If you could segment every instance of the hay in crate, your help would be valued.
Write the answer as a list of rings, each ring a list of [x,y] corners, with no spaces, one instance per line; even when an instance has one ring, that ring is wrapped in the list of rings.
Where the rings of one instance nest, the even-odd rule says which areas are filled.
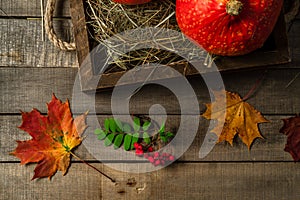
[[[89,15],[88,26],[91,27],[90,36],[99,43],[119,33],[129,30],[146,27],[165,28],[180,31],[176,21],[175,12],[175,1],[171,0],[166,0],[162,1],[158,0],[153,0],[152,2],[140,5],[129,6],[115,3],[110,0],[88,0],[87,14]],[[160,48],[153,48],[151,49],[142,49],[131,52],[124,55],[124,54],[120,52],[119,58],[110,63],[111,67],[109,72],[132,69],[133,67],[155,62],[156,63],[167,65],[179,63],[184,63],[183,58],[169,51],[158,49]],[[130,45],[134,46],[136,42],[141,46],[144,41],[136,41],[134,37],[131,41],[130,35],[122,35],[127,38],[118,38],[122,40],[130,41]],[[176,43],[176,39],[181,42],[182,38],[171,38],[167,37],[161,39],[158,43]],[[111,44],[105,44],[111,53],[118,54],[118,50]]]

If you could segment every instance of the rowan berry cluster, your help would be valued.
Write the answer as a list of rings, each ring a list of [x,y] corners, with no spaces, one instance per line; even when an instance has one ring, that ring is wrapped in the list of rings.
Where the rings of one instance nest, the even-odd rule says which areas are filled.
[[[166,164],[175,160],[175,158],[172,154],[164,152],[165,153],[161,153],[157,151],[153,152],[154,149],[151,146],[146,148],[142,146],[142,145],[138,143],[134,143],[134,145],[136,152],[135,152],[137,156],[142,157],[142,156],[147,159],[148,159],[150,163],[151,163],[155,166],[161,165],[162,166],[166,165]]]

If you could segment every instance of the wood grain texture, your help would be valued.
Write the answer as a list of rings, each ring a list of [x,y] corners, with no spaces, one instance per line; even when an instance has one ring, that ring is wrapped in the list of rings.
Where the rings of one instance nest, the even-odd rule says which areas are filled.
[[[13,19],[0,19],[0,28],[1,32],[0,41],[0,66],[27,67],[78,67],[78,64],[76,60],[76,52],[68,52],[62,51],[55,47],[48,39],[44,32],[44,41],[42,41],[42,25],[41,20]],[[54,20],[54,28],[57,33],[58,37],[66,41],[72,40],[72,26],[70,20]]]
[[[46,179],[29,181],[33,174],[34,165],[30,165],[26,167],[20,165],[16,163],[0,163],[0,199],[65,199],[92,199],[181,199],[205,199],[210,200],[218,199],[247,200],[260,199],[271,200],[278,199],[283,200],[300,199],[300,187],[298,183],[300,176],[298,164],[292,163],[177,163],[171,166],[156,172],[135,174],[119,172],[99,164],[94,163],[93,165],[118,180],[116,185],[83,164],[72,164],[67,175],[63,178],[59,172],[50,182]]]
[[[59,51],[47,40],[42,42],[41,21],[26,20],[27,17],[40,17],[39,0],[28,1],[20,0],[0,0],[0,92],[0,199],[6,200],[11,199],[21,200],[34,199],[81,199],[210,199],[227,199],[238,200],[242,199],[289,200],[295,200],[300,199],[300,188],[299,183],[300,177],[299,164],[293,162],[291,156],[283,150],[287,137],[278,132],[279,128],[283,125],[281,118],[292,116],[300,111],[300,96],[299,92],[300,74],[300,22],[299,14],[289,33],[289,38],[292,62],[285,65],[271,66],[265,75],[265,78],[255,94],[248,102],[261,111],[272,122],[259,125],[265,140],[259,139],[255,141],[250,153],[237,137],[233,147],[225,143],[218,144],[206,158],[202,159],[198,157],[199,149],[205,135],[208,120],[200,119],[200,127],[193,143],[185,154],[174,164],[164,169],[150,173],[127,173],[116,171],[101,164],[90,155],[83,144],[74,152],[117,180],[118,184],[114,185],[95,171],[78,161],[74,159],[68,173],[64,178],[59,172],[50,181],[46,179],[30,181],[36,164],[20,166],[19,161],[9,154],[16,146],[15,140],[25,140],[31,138],[17,127],[21,122],[20,110],[27,111],[37,108],[46,114],[46,102],[50,102],[53,91],[62,101],[68,98],[72,101],[72,93],[78,65],[75,52],[69,53]],[[167,111],[169,127],[178,127],[180,114],[177,99],[170,91],[158,86],[147,86],[131,99],[130,112],[137,114],[147,114],[151,105],[161,103]],[[248,92],[263,73],[264,69],[222,73],[227,90],[238,92],[243,96]],[[107,91],[96,94],[96,109],[100,123],[111,113],[110,104],[111,92]],[[204,111],[204,103],[209,101],[207,89],[201,78],[197,77],[190,79],[200,105],[200,111]],[[65,39],[70,39],[71,27],[70,20],[64,18],[63,21],[55,21],[58,34]],[[69,17],[68,1],[58,0],[63,7],[56,10],[56,16]],[[90,102],[85,100],[74,105],[77,112],[86,112],[85,105]],[[136,169],[136,162],[129,167]],[[92,125],[88,131],[92,134]]]
[[[264,138],[255,140],[249,152],[248,148],[241,141],[238,137],[234,140],[234,145],[232,146],[228,143],[224,142],[215,145],[212,151],[204,158],[199,158],[199,151],[207,132],[209,121],[202,118],[200,118],[199,129],[195,138],[191,138],[193,142],[187,151],[180,157],[179,161],[220,162],[239,161],[251,162],[288,161],[292,161],[292,156],[283,150],[287,139],[285,135],[278,132],[283,125],[282,119],[289,116],[264,116],[271,122],[258,125]],[[0,132],[2,133],[0,136],[0,162],[11,161],[18,161],[18,159],[13,156],[9,155],[17,146],[16,140],[27,140],[32,138],[27,133],[17,128],[21,123],[21,116],[0,116]],[[97,146],[99,145],[98,149],[102,156],[101,158],[94,158],[95,154],[91,155],[86,148],[87,147],[92,150],[93,144],[89,143],[84,143],[75,150],[76,155],[83,159],[90,161],[104,160],[120,160],[120,158],[116,158],[115,150],[111,147],[103,147],[99,146],[103,145],[103,141],[97,141],[97,140],[93,133],[95,129],[104,124],[104,120],[113,116],[98,116],[99,124],[92,123],[93,116],[88,116],[87,123],[89,127],[84,134],[89,138],[95,137]],[[169,116],[166,125],[167,130],[172,131],[176,133],[180,124],[180,116]],[[187,139],[189,136],[189,128],[192,123],[186,122],[181,125],[187,127],[183,129],[186,134]],[[181,144],[178,144],[175,149],[181,149]],[[183,140],[183,145],[187,144]]]
[[[299,177],[299,169],[296,163],[227,163],[223,164],[217,163],[180,163],[156,172],[150,174],[151,179],[148,183],[144,184],[145,188],[144,193],[148,193],[148,199],[238,199],[287,199],[298,199],[300,186],[297,183],[297,177]],[[119,194],[112,192],[110,188],[103,187],[103,200],[113,196],[116,200],[123,197]],[[114,173],[116,179],[127,180],[128,174]],[[131,196],[131,192],[124,194],[123,200]],[[106,186],[109,182],[105,178],[103,186]],[[113,174],[113,171],[107,171],[108,174]]]
[[[0,199],[3,200],[13,199],[17,200],[34,199],[59,199],[66,200],[71,198],[74,199],[101,199],[102,195],[101,194],[102,188],[100,187],[101,181],[101,177],[95,174],[91,174],[91,169],[81,164],[73,164],[69,171],[67,175],[63,177],[61,173],[57,173],[50,181],[47,178],[33,181],[31,181],[32,176],[35,165],[30,165],[22,166],[17,163],[0,163],[0,172],[1,176],[0,185]]]
[[[71,0],[70,3],[70,7],[74,32],[74,36],[76,44],[76,50],[77,54],[78,62],[81,66],[81,64],[90,51],[90,48],[88,40],[88,33],[85,13],[84,15],[85,9],[82,0]]]
[[[7,16],[14,17],[22,17],[26,16],[35,17],[41,17],[41,5],[40,0],[33,0],[29,1],[19,0],[8,0],[10,1],[4,0],[0,0],[0,9],[1,7],[0,14],[0,18],[5,16],[6,18]],[[69,0],[56,0],[56,6],[54,16],[57,17],[69,17],[70,15],[70,11]],[[47,0],[43,0],[43,9],[45,12],[46,4]]]
[[[2,93],[0,99],[2,103],[0,106],[0,113],[19,113],[19,110],[28,111],[35,107],[45,114],[46,110],[45,102],[50,101],[52,93],[56,93],[57,97],[63,100],[67,99],[72,100],[72,92],[77,69],[67,68],[0,68],[0,72],[1,80],[0,89]],[[264,114],[284,114],[293,115],[300,111],[300,95],[298,86],[300,83],[300,78],[296,77],[300,69],[271,69],[266,72],[264,80],[252,98],[247,101]],[[144,86],[135,96],[130,99],[130,113],[139,114],[148,114],[150,107],[155,104],[161,104],[166,110],[168,114],[180,114],[195,113],[193,109],[188,110],[181,112],[177,98],[168,89],[155,85]],[[222,74],[225,86],[228,91],[236,92],[244,97],[255,84],[260,77],[264,74],[264,70],[256,70],[254,71],[242,71]],[[98,93],[94,98],[92,94],[82,93],[80,98],[73,99],[73,106],[77,113],[82,113],[89,109],[92,113],[91,102],[95,97],[95,107],[98,114],[111,114],[111,91]],[[202,112],[205,108],[204,103],[209,103],[210,101],[207,89],[205,84],[201,78],[197,77],[189,80],[196,94]],[[188,104],[189,96],[184,96],[184,102]],[[180,91],[177,95],[181,95]],[[211,81],[215,80],[212,77]]]

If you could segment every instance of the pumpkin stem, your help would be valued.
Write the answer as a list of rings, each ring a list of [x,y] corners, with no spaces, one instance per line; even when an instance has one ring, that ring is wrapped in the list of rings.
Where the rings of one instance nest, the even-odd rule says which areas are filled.
[[[226,11],[229,15],[236,16],[240,14],[242,10],[243,6],[242,2],[241,2],[238,0],[229,0],[226,5]]]

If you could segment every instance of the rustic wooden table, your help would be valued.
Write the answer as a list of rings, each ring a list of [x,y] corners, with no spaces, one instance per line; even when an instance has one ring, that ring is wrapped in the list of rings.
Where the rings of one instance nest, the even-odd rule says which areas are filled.
[[[62,100],[71,99],[73,86],[78,66],[75,52],[66,52],[60,51],[53,46],[43,34],[39,0],[0,0],[0,88],[1,92],[0,119],[0,199],[238,199],[300,199],[300,165],[294,162],[289,154],[283,151],[286,141],[286,137],[278,131],[283,124],[281,119],[292,116],[300,112],[300,47],[300,21],[299,14],[288,32],[292,62],[288,64],[277,66],[269,66],[264,81],[253,97],[248,102],[261,111],[270,123],[261,124],[260,128],[265,139],[256,139],[250,152],[238,138],[233,147],[226,143],[218,144],[206,158],[199,160],[199,149],[204,137],[206,120],[202,119],[197,136],[193,144],[183,156],[171,166],[155,172],[136,174],[120,172],[109,168],[93,158],[82,145],[74,152],[79,156],[118,180],[119,184],[115,185],[96,172],[80,162],[74,159],[67,175],[63,177],[59,171],[51,180],[45,179],[30,181],[35,165],[20,166],[19,160],[9,154],[16,146],[15,140],[25,140],[30,138],[27,134],[17,128],[21,122],[20,110],[29,111],[34,107],[46,114],[46,108],[45,103],[50,101],[52,93]],[[132,101],[131,112],[138,114],[147,114],[149,106],[154,103],[163,103],[175,128],[179,121],[179,109],[175,98],[161,88],[146,87]],[[227,90],[237,92],[243,96],[248,92],[256,81],[264,73],[266,68],[222,73]],[[71,32],[71,22],[68,9],[69,1],[59,0],[56,11],[55,28],[61,38],[70,39]],[[110,115],[110,92],[104,92],[96,96],[96,109],[106,115],[99,115],[100,120]],[[202,92],[206,89],[199,78],[192,78],[191,83],[194,87],[200,104],[208,101],[208,97]],[[136,184],[131,185],[126,183],[131,178],[135,178]]]

